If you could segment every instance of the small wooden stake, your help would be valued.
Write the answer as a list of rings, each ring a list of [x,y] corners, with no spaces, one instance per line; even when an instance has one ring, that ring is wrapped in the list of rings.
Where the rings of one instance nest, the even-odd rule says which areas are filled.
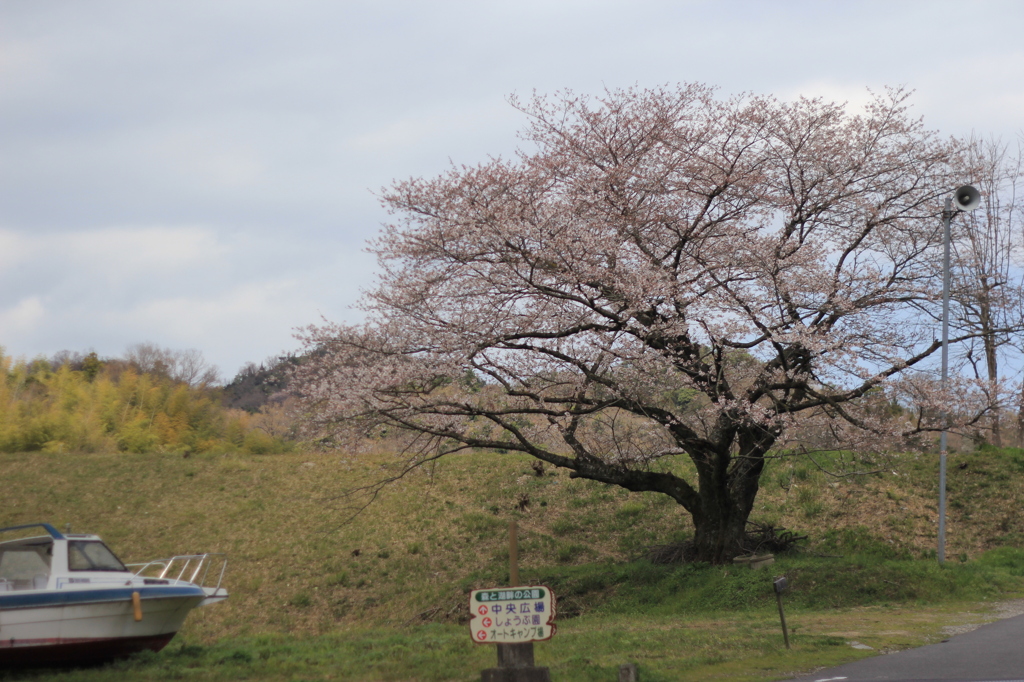
[[[785,647],[790,650],[790,645],[788,637],[788,633],[784,613],[781,595],[781,592],[776,593],[782,629],[784,637]]]
[[[510,587],[520,586],[518,563],[517,521],[511,520],[509,529],[510,551]]]

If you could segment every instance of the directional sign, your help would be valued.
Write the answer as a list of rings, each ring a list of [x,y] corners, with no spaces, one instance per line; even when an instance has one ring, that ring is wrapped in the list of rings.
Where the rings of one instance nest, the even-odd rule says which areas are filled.
[[[780,594],[788,588],[788,582],[785,576],[781,577],[775,577],[773,584],[776,594]]]
[[[497,588],[472,591],[470,595],[470,630],[473,641],[479,643],[520,643],[550,639],[556,628],[554,622],[556,602],[550,588],[543,586],[527,586],[512,588]]]

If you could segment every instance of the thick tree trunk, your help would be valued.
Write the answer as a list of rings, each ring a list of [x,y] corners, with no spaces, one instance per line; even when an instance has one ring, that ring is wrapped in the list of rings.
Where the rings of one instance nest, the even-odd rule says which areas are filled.
[[[742,545],[745,535],[745,529],[750,510],[745,510],[725,500],[720,500],[718,508],[714,508],[705,500],[705,513],[693,516],[695,527],[693,560],[717,564],[728,563],[736,556],[743,553]]]
[[[744,552],[743,545],[746,527],[759,487],[759,479],[764,466],[763,454],[774,440],[770,435],[761,433],[752,438],[738,437],[740,451],[748,454],[741,458],[731,458],[727,452],[709,453],[694,459],[698,466],[700,510],[690,510],[695,528],[694,547],[695,553],[694,560],[718,564],[730,562],[734,557]]]

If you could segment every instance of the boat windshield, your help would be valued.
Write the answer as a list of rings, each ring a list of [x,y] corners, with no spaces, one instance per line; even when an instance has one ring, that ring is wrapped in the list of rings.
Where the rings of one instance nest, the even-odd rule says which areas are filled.
[[[50,573],[53,547],[53,541],[48,537],[34,537],[0,543],[0,591],[27,589],[41,589],[45,587]]]
[[[126,568],[118,558],[100,541],[68,541],[68,568],[72,571],[108,571],[127,572]]]

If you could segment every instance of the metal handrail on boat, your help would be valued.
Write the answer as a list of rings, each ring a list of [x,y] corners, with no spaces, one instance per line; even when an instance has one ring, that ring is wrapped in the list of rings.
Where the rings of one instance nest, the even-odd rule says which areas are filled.
[[[204,588],[208,588],[214,590],[210,596],[216,596],[220,590],[226,569],[227,561],[226,555],[222,553],[206,553],[204,554],[182,555],[175,556],[168,559],[159,559],[144,563],[125,564],[127,568],[133,569],[136,577],[147,577],[165,580],[184,580]],[[206,585],[212,567],[219,562],[219,571],[215,585]]]

